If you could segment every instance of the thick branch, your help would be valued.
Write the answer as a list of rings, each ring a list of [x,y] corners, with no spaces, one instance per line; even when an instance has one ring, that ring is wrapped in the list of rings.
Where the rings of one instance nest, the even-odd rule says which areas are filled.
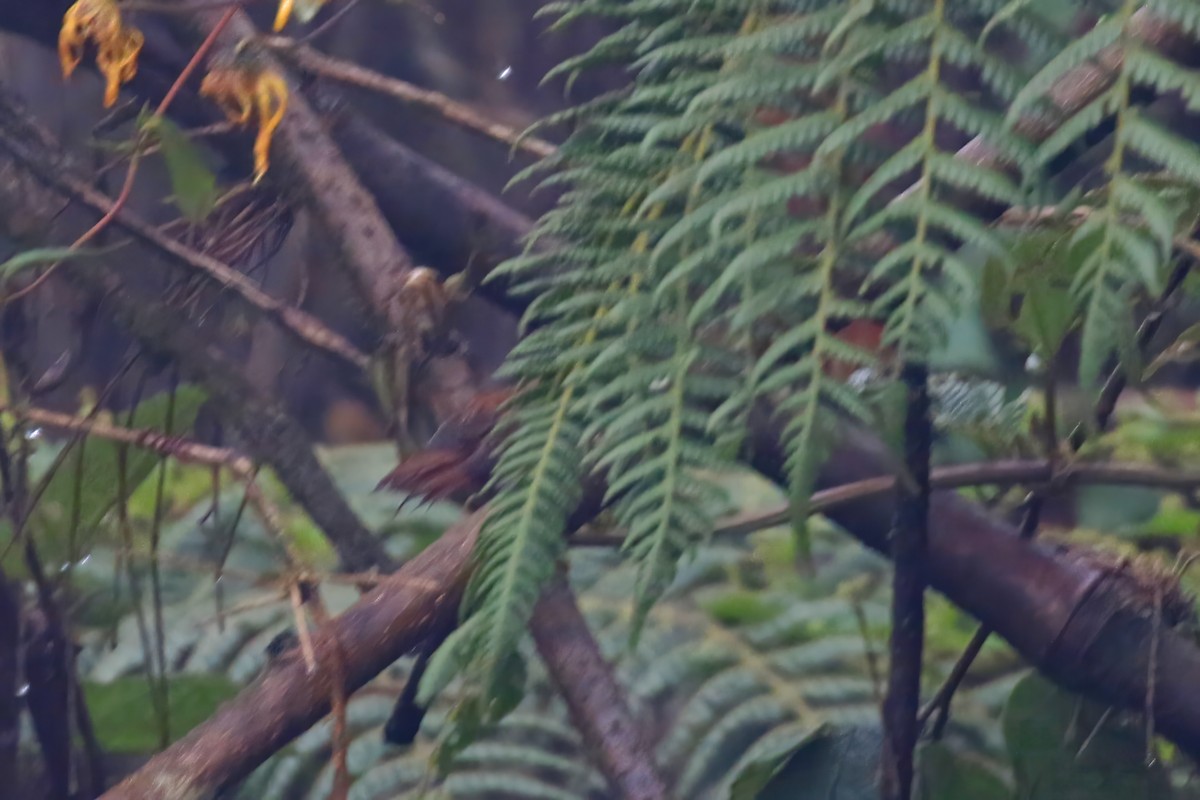
[[[653,749],[634,720],[623,690],[600,651],[565,579],[560,574],[543,593],[535,608],[531,623],[531,631],[539,653],[567,705],[572,721],[621,798],[628,800],[664,800],[667,796],[666,787],[657,773],[653,760]]]
[[[373,197],[360,183],[294,82],[289,80],[289,103],[287,113],[273,140],[272,151],[289,176],[295,179],[308,204],[333,239],[341,253],[345,266],[385,336],[410,331],[413,321],[402,297],[406,283],[415,266],[410,255],[398,240],[384,219]],[[232,50],[242,41],[255,39],[259,32],[244,13],[239,12],[220,39],[221,45]],[[258,54],[266,67],[284,75],[288,72],[273,56],[265,52]],[[206,29],[215,23],[219,12],[200,14]]]
[[[426,158],[391,137],[344,104],[334,92],[313,89],[314,102],[326,117],[330,132],[367,188],[374,193],[385,217],[426,262],[445,271],[469,266],[471,274],[485,275],[504,260],[520,253],[520,243],[534,227],[530,220],[485,191]],[[479,288],[490,298],[503,304],[511,304],[512,299],[504,295],[501,285],[490,283]]]
[[[928,547],[929,584],[1000,635],[1037,668],[1061,685],[1124,709],[1140,711],[1145,703],[1151,642],[1158,639],[1154,711],[1159,731],[1195,759],[1200,756],[1200,693],[1195,692],[1194,677],[1200,670],[1200,646],[1171,628],[1155,632],[1148,602],[1156,587],[1146,587],[1147,577],[1081,551],[1062,551],[1049,545],[1023,541],[1014,527],[994,519],[976,505],[943,490],[931,496]],[[820,471],[821,486],[832,487],[896,473],[896,463],[880,442],[858,431],[848,430],[842,438],[838,450]],[[887,497],[840,505],[825,513],[868,547],[887,554],[893,508]],[[753,464],[765,474],[781,482],[787,481],[786,454],[780,446],[780,424],[762,418],[755,422]]]
[[[330,712],[330,675],[322,669],[309,673],[297,649],[289,650],[269,663],[256,681],[204,723],[103,796],[107,800],[200,800],[239,780]],[[458,603],[468,577],[472,549],[483,517],[479,512],[459,522],[421,553],[316,634],[317,663],[329,663],[323,654],[336,644],[344,655],[344,687],[348,693],[357,689],[429,637],[441,635],[457,620]]]

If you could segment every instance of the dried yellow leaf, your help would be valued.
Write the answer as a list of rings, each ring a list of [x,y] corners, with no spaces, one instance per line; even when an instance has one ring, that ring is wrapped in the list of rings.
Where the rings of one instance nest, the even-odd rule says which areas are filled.
[[[97,46],[97,65],[106,82],[104,105],[110,108],[116,101],[120,86],[133,78],[136,73],[138,57],[144,41],[142,33],[135,28],[124,26],[119,10],[113,0],[79,0],[65,12],[59,36],[58,51],[64,78],[70,77],[81,61],[86,44],[89,39]]]
[[[282,30],[286,25],[291,15],[293,8],[294,0],[281,0],[274,23],[274,30],[277,32]]]
[[[221,107],[230,121],[243,126],[250,124],[252,116],[256,116],[258,128],[254,146],[255,171],[253,180],[258,183],[268,170],[271,139],[286,111],[288,100],[288,88],[284,79],[273,71],[257,68],[251,63],[242,62],[212,66],[201,84],[201,94],[210,98]]]
[[[282,30],[294,14],[302,24],[312,20],[321,8],[326,4],[327,0],[280,0],[274,24],[274,30],[277,32]]]

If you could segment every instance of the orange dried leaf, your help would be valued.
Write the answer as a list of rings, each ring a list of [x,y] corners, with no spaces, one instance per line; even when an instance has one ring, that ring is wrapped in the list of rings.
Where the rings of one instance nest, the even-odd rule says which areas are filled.
[[[64,78],[70,77],[81,61],[87,41],[92,40],[97,48],[97,65],[106,82],[104,105],[110,108],[116,101],[120,86],[133,78],[136,73],[137,59],[143,44],[143,35],[135,28],[124,26],[119,10],[113,0],[79,0],[65,12],[59,36],[58,51]]]
[[[244,64],[234,64],[227,66],[212,67],[201,84],[201,94],[211,99],[221,107],[230,121],[243,126],[250,124],[252,115],[256,115],[258,128],[254,146],[255,167],[254,182],[260,181],[269,168],[269,153],[272,136],[285,114],[288,101],[288,88],[283,78],[272,71],[260,69]]]
[[[97,56],[97,64],[106,81],[104,107],[111,107],[116,101],[120,86],[130,81],[136,75],[137,59],[144,41],[141,32],[135,29],[125,29],[115,41],[102,45]]]
[[[255,95],[259,118],[259,129],[254,148],[255,160],[255,181],[260,180],[269,168],[269,152],[272,135],[285,114],[288,101],[288,91],[286,83],[282,77],[272,72],[260,73],[256,86]]]
[[[274,23],[274,30],[277,32],[282,30],[286,25],[291,15],[293,8],[293,0],[281,0]]]

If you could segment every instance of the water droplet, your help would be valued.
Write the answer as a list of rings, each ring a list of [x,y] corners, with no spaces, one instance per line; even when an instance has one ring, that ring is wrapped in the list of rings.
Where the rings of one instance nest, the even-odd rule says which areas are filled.
[[[513,70],[512,66],[506,66],[498,75],[498,80],[504,81],[508,79],[512,74]]]
[[[81,559],[76,563],[76,566],[81,567],[86,565],[90,560],[92,554],[87,554]]]
[[[16,696],[19,697],[25,697],[28,693],[30,689],[30,683],[24,683],[17,689]]]
[[[669,376],[661,376],[652,381],[649,386],[650,391],[655,392],[661,392],[666,390],[671,384],[671,380]]]
[[[1035,372],[1039,371],[1042,365],[1042,359],[1035,353],[1029,355],[1025,363],[1025,368],[1027,372]]]
[[[860,390],[865,389],[876,377],[876,371],[870,367],[860,367],[853,372],[846,381],[847,385]]]
[[[31,441],[39,439],[42,435],[42,429],[34,427],[27,431],[25,435],[26,439]]]

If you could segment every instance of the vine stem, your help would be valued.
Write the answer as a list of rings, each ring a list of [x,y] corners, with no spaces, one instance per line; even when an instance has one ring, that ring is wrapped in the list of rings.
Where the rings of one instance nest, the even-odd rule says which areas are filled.
[[[132,153],[121,190],[108,209],[95,223],[69,246],[68,251],[77,251],[93,240],[103,231],[108,228],[128,202],[137,176],[145,136],[143,128],[139,133],[137,142]],[[162,119],[188,79],[192,76],[216,43],[218,36],[231,21],[240,8],[239,2],[226,8],[220,19],[202,42],[170,87],[152,116],[154,120]],[[4,298],[0,306],[22,298],[37,290],[64,262],[60,260],[53,263],[26,287]]]

